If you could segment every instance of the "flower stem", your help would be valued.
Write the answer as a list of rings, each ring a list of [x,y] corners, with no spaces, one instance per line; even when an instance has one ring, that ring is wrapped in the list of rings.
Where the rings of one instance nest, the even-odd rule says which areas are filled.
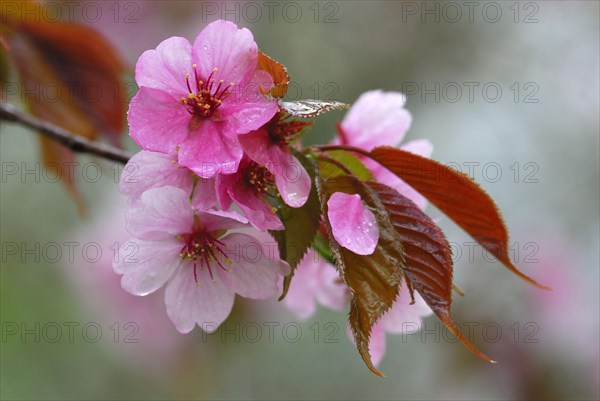
[[[327,242],[320,234],[317,234],[314,239],[312,247],[322,258],[331,264],[335,266],[335,260]]]
[[[76,152],[93,154],[109,160],[120,162],[126,164],[132,155],[116,147],[108,145],[95,141],[80,137],[58,126],[24,113],[14,106],[4,102],[0,102],[0,119],[15,122],[37,131],[55,141]]]

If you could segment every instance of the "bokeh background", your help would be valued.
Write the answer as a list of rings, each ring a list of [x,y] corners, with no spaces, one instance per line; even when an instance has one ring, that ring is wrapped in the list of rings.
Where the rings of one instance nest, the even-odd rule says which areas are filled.
[[[83,219],[60,183],[52,182],[39,164],[38,134],[2,121],[0,154],[3,167],[0,200],[2,260],[0,287],[2,335],[0,353],[0,395],[2,399],[484,399],[599,399],[599,2],[595,1],[443,2],[439,1],[235,2],[168,1],[74,2],[72,19],[91,25],[108,37],[133,67],[138,55],[174,34],[192,39],[210,21],[224,17],[252,30],[261,49],[286,65],[294,83],[289,93],[291,99],[314,98],[352,102],[364,91],[378,88],[405,92],[414,121],[407,139],[428,138],[435,146],[433,157],[471,174],[497,201],[510,228],[513,256],[523,271],[555,289],[547,293],[527,285],[489,258],[446,218],[440,221],[454,247],[456,281],[467,293],[454,299],[454,318],[478,347],[500,363],[492,366],[482,362],[445,332],[433,316],[425,321],[426,332],[388,337],[388,351],[380,367],[389,377],[383,380],[369,373],[346,335],[345,314],[323,310],[301,323],[278,302],[238,302],[224,329],[209,337],[197,330],[184,337],[171,326],[162,303],[162,292],[140,299],[122,292],[110,265],[116,244],[124,241],[124,201],[117,192],[118,165],[84,156],[75,171],[89,208]],[[331,137],[344,112],[333,112],[321,118],[306,137],[307,142],[322,142]],[[7,174],[16,163],[20,171],[37,168],[38,174]],[[128,138],[127,148],[136,149]]]

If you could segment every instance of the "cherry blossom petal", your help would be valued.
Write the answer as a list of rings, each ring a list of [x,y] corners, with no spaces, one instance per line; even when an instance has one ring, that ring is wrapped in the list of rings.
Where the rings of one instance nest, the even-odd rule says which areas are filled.
[[[311,187],[311,182],[310,177],[300,162],[290,153],[284,150],[278,145],[271,142],[266,131],[260,130],[249,134],[240,136],[239,140],[248,156],[257,163],[266,167],[275,177],[276,184],[284,202],[290,206],[297,207],[304,205],[309,195]]]
[[[243,155],[243,151],[236,137],[227,135],[223,130],[226,125],[206,120],[201,122],[201,126],[193,132],[190,135],[181,145],[178,155],[180,164],[187,167],[201,177],[206,178],[211,178],[218,173],[231,174],[236,172],[237,166]]]
[[[142,239],[154,240],[161,239],[180,234],[191,232],[194,221],[194,215],[189,200],[189,194],[182,189],[170,186],[153,188],[143,193],[141,199],[141,206],[130,209],[127,214],[127,228],[130,233],[135,236]]]
[[[333,236],[340,245],[359,255],[369,255],[373,253],[377,245],[379,237],[379,231],[375,217],[372,212],[365,207],[359,195],[357,194],[352,195],[339,192],[332,194],[327,203],[328,207],[328,216],[332,231]]]
[[[194,41],[192,52],[192,61],[198,65],[198,71],[200,79],[208,79],[215,67],[219,69],[213,73],[213,78],[217,82],[222,79],[228,84],[232,82],[237,86],[244,86],[250,79],[256,69],[258,58],[258,47],[251,32],[245,28],[239,29],[233,22],[218,20],[207,25],[200,33]]]
[[[314,295],[316,286],[318,285],[317,277],[318,267],[312,260],[314,253],[310,250],[298,266],[295,271],[286,296],[283,301],[286,306],[300,319],[305,320],[312,316],[316,311],[316,304]]]
[[[258,198],[253,189],[242,186],[235,187],[231,187],[228,193],[230,197],[237,205],[248,219],[251,224],[259,230],[263,231],[270,230],[283,230],[284,228],[283,224],[277,215],[270,206]]]
[[[404,108],[405,98],[403,94],[395,92],[384,92],[380,90],[366,92],[360,96],[348,112],[340,126],[345,134],[337,142],[370,150],[378,146],[394,146],[402,141],[412,122],[411,114]]]
[[[197,178],[197,181],[193,191],[193,196],[191,201],[192,205],[195,210],[205,210],[214,208],[217,202],[217,197],[215,187],[215,178],[211,179]]]
[[[316,307],[315,299],[322,305],[333,310],[341,311],[345,308],[349,299],[349,293],[347,287],[341,280],[335,268],[330,264],[322,260],[322,258],[313,251],[309,250],[296,269],[287,294],[284,300],[285,305],[290,309],[301,319],[306,319],[314,314]]]
[[[349,291],[347,287],[343,282],[335,267],[329,263],[322,260],[314,262],[319,267],[318,274],[319,285],[315,290],[315,297],[320,304],[330,309],[340,311],[346,307],[349,297]],[[317,255],[317,259],[322,259],[321,257]]]
[[[151,188],[160,187],[169,185],[183,189],[186,193],[191,193],[193,182],[193,175],[190,170],[181,166],[176,162],[177,158],[176,154],[165,154],[156,152],[144,151],[140,151],[130,159],[124,168],[120,178],[119,188],[122,193],[129,196],[135,201],[139,199],[143,192]]]
[[[246,298],[255,299],[266,299],[278,295],[279,291],[278,281],[279,277],[279,272],[285,269],[282,262],[278,260],[269,260],[269,256],[265,254],[262,244],[250,235],[239,233],[232,233],[219,240],[227,246],[226,253],[232,263],[227,272],[218,271],[230,288],[238,294]]]
[[[247,228],[248,220],[237,212],[229,211],[205,210],[207,211],[199,211],[195,214],[198,216],[198,221],[200,225],[199,230],[207,233],[216,232],[222,230],[226,230],[243,228]]]
[[[260,89],[273,87],[272,77],[266,71],[260,70],[256,70],[250,82],[249,82],[242,88],[234,88],[233,93],[225,100],[218,110],[226,117],[227,123],[233,125],[233,130],[238,134],[245,134],[251,131],[258,129],[271,120],[277,111],[278,107],[277,101],[273,99],[268,99]]]
[[[192,73],[192,64],[191,59],[192,47],[187,39],[179,37],[171,37],[160,43],[155,50],[149,50],[144,52],[137,61],[135,72],[135,79],[140,87],[145,87],[159,89],[170,94],[177,99],[189,93],[186,83],[186,73]]]
[[[220,208],[224,210],[228,210],[231,206],[232,202],[231,196],[229,194],[229,188],[236,186],[243,185],[243,182],[241,180],[240,170],[243,168],[241,163],[238,168],[238,172],[234,174],[218,174],[216,178],[216,193]]]
[[[375,366],[378,366],[382,359],[386,351],[386,333],[379,323],[378,323],[373,326],[370,337],[369,342],[369,352],[372,361]]]
[[[214,332],[218,327],[230,314],[234,301],[235,296],[234,292],[227,288],[217,274],[211,278],[208,270],[197,270],[198,281],[195,280],[192,265],[188,263],[183,265],[178,269],[173,278],[167,285],[165,293],[165,302],[168,315],[178,331],[185,334],[192,331],[197,323],[206,332]]]
[[[271,148],[278,147],[269,138],[269,136],[266,130],[258,130],[239,137],[240,144],[242,145],[244,151],[251,159],[257,163],[265,166],[268,164],[273,163],[273,159],[276,155],[272,152],[276,152]]]
[[[121,283],[123,289],[134,295],[143,296],[151,293],[162,287],[173,274],[181,261],[179,254],[181,247],[181,242],[173,238],[168,240],[158,241],[148,241],[133,239],[128,241],[122,246],[115,262],[113,262],[113,267],[116,273],[123,275]]]
[[[423,139],[416,140],[410,141],[402,145],[400,148],[411,153],[422,156],[428,158],[430,157],[433,151],[433,144],[429,140]]]
[[[186,108],[168,93],[157,89],[142,87],[131,101],[128,116],[131,137],[142,149],[164,153],[172,153],[176,148],[188,135],[188,126],[191,118]]]
[[[379,323],[386,332],[398,334],[406,332],[414,332],[420,330],[423,318],[430,316],[433,312],[418,293],[414,292],[415,303],[411,305],[411,297],[407,287],[404,283],[400,289],[399,294],[392,307],[380,320]]]
[[[304,167],[300,164],[296,158],[288,154],[287,160],[289,161],[280,165],[285,167],[280,174],[275,175],[275,182],[284,202],[291,207],[302,207],[306,202],[310,193],[311,187],[311,182],[310,177]]]

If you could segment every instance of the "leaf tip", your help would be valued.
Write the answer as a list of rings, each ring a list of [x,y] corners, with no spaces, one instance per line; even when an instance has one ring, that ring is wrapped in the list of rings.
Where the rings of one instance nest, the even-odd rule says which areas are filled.
[[[552,291],[553,289],[552,288],[539,283],[532,278],[523,273],[519,270],[511,263],[509,263],[508,266],[510,270],[522,279],[532,285],[540,289],[548,291]]]

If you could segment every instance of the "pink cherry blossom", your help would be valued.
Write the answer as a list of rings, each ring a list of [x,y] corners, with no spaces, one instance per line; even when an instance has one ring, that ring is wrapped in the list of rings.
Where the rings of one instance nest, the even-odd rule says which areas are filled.
[[[179,164],[189,168],[201,177],[209,178],[218,172],[234,173],[243,153],[237,136],[260,128],[272,118],[278,107],[276,101],[265,97],[260,88],[270,88],[273,84],[271,76],[263,70],[257,70],[258,49],[251,32],[244,28],[239,30],[235,24],[225,21],[215,21],[207,26],[198,36],[192,45],[184,38],[172,37],[159,44],[156,49],[144,52],[137,62],[135,74],[140,89],[131,102],[128,118],[132,138],[142,149],[164,153],[171,153],[178,149]]]
[[[150,189],[165,186],[175,186],[193,196],[193,206],[198,209],[209,209],[214,207],[216,203],[215,180],[197,177],[191,170],[178,164],[176,153],[168,154],[146,151],[140,151],[129,160],[122,172],[119,185],[120,192],[128,196],[132,204],[136,204],[144,192]]]
[[[259,165],[245,156],[240,163],[238,170],[235,174],[228,175],[220,174],[217,178],[217,194],[221,208],[226,210],[230,208],[233,201],[240,208],[253,226],[262,231],[269,230],[282,230],[284,227],[280,219],[275,213],[276,209],[269,204],[269,200],[277,197],[278,193],[275,184],[275,179],[271,172],[265,167]]]
[[[197,324],[205,331],[212,332],[225,320],[231,311],[236,293],[243,297],[253,299],[266,299],[277,295],[280,276],[287,273],[288,267],[283,262],[271,260],[262,252],[263,246],[250,235],[238,233],[224,234],[226,230],[247,227],[247,220],[235,212],[193,210],[188,193],[180,188],[167,186],[148,190],[141,195],[140,205],[129,210],[127,214],[127,229],[134,237],[122,246],[120,254],[131,256],[117,258],[113,265],[114,270],[122,276],[122,287],[132,294],[141,296],[149,294],[166,285],[165,299],[167,313],[178,331],[188,334]]]
[[[303,319],[307,319],[315,313],[317,303],[327,307],[332,310],[341,311],[346,307],[349,297],[349,292],[347,287],[343,282],[335,268],[312,250],[309,250],[296,269],[287,294],[283,301],[287,308],[293,311],[298,318]]]
[[[404,108],[405,102],[405,95],[395,92],[384,92],[379,89],[362,94],[352,106],[340,125],[339,134],[332,143],[355,146],[367,150],[380,146],[395,146],[403,140],[412,122],[412,118],[409,112]],[[391,187],[410,199],[422,209],[426,207],[427,203],[426,199],[398,177],[370,159],[362,159],[378,181]],[[402,145],[401,149],[426,157],[430,156],[433,148],[429,140],[415,140]]]
[[[282,121],[280,116],[276,115],[266,127],[239,138],[245,152],[253,161],[267,168],[273,175],[275,183],[284,202],[291,207],[301,207],[308,198],[311,187],[311,179],[302,164],[292,155],[289,143],[297,132],[308,124],[291,121]]]
[[[352,195],[338,192],[331,195],[327,203],[328,209],[328,219],[330,223],[333,236],[340,245],[359,255],[369,255],[374,252],[378,242],[379,236],[379,229],[374,214],[366,208],[358,194]]]

